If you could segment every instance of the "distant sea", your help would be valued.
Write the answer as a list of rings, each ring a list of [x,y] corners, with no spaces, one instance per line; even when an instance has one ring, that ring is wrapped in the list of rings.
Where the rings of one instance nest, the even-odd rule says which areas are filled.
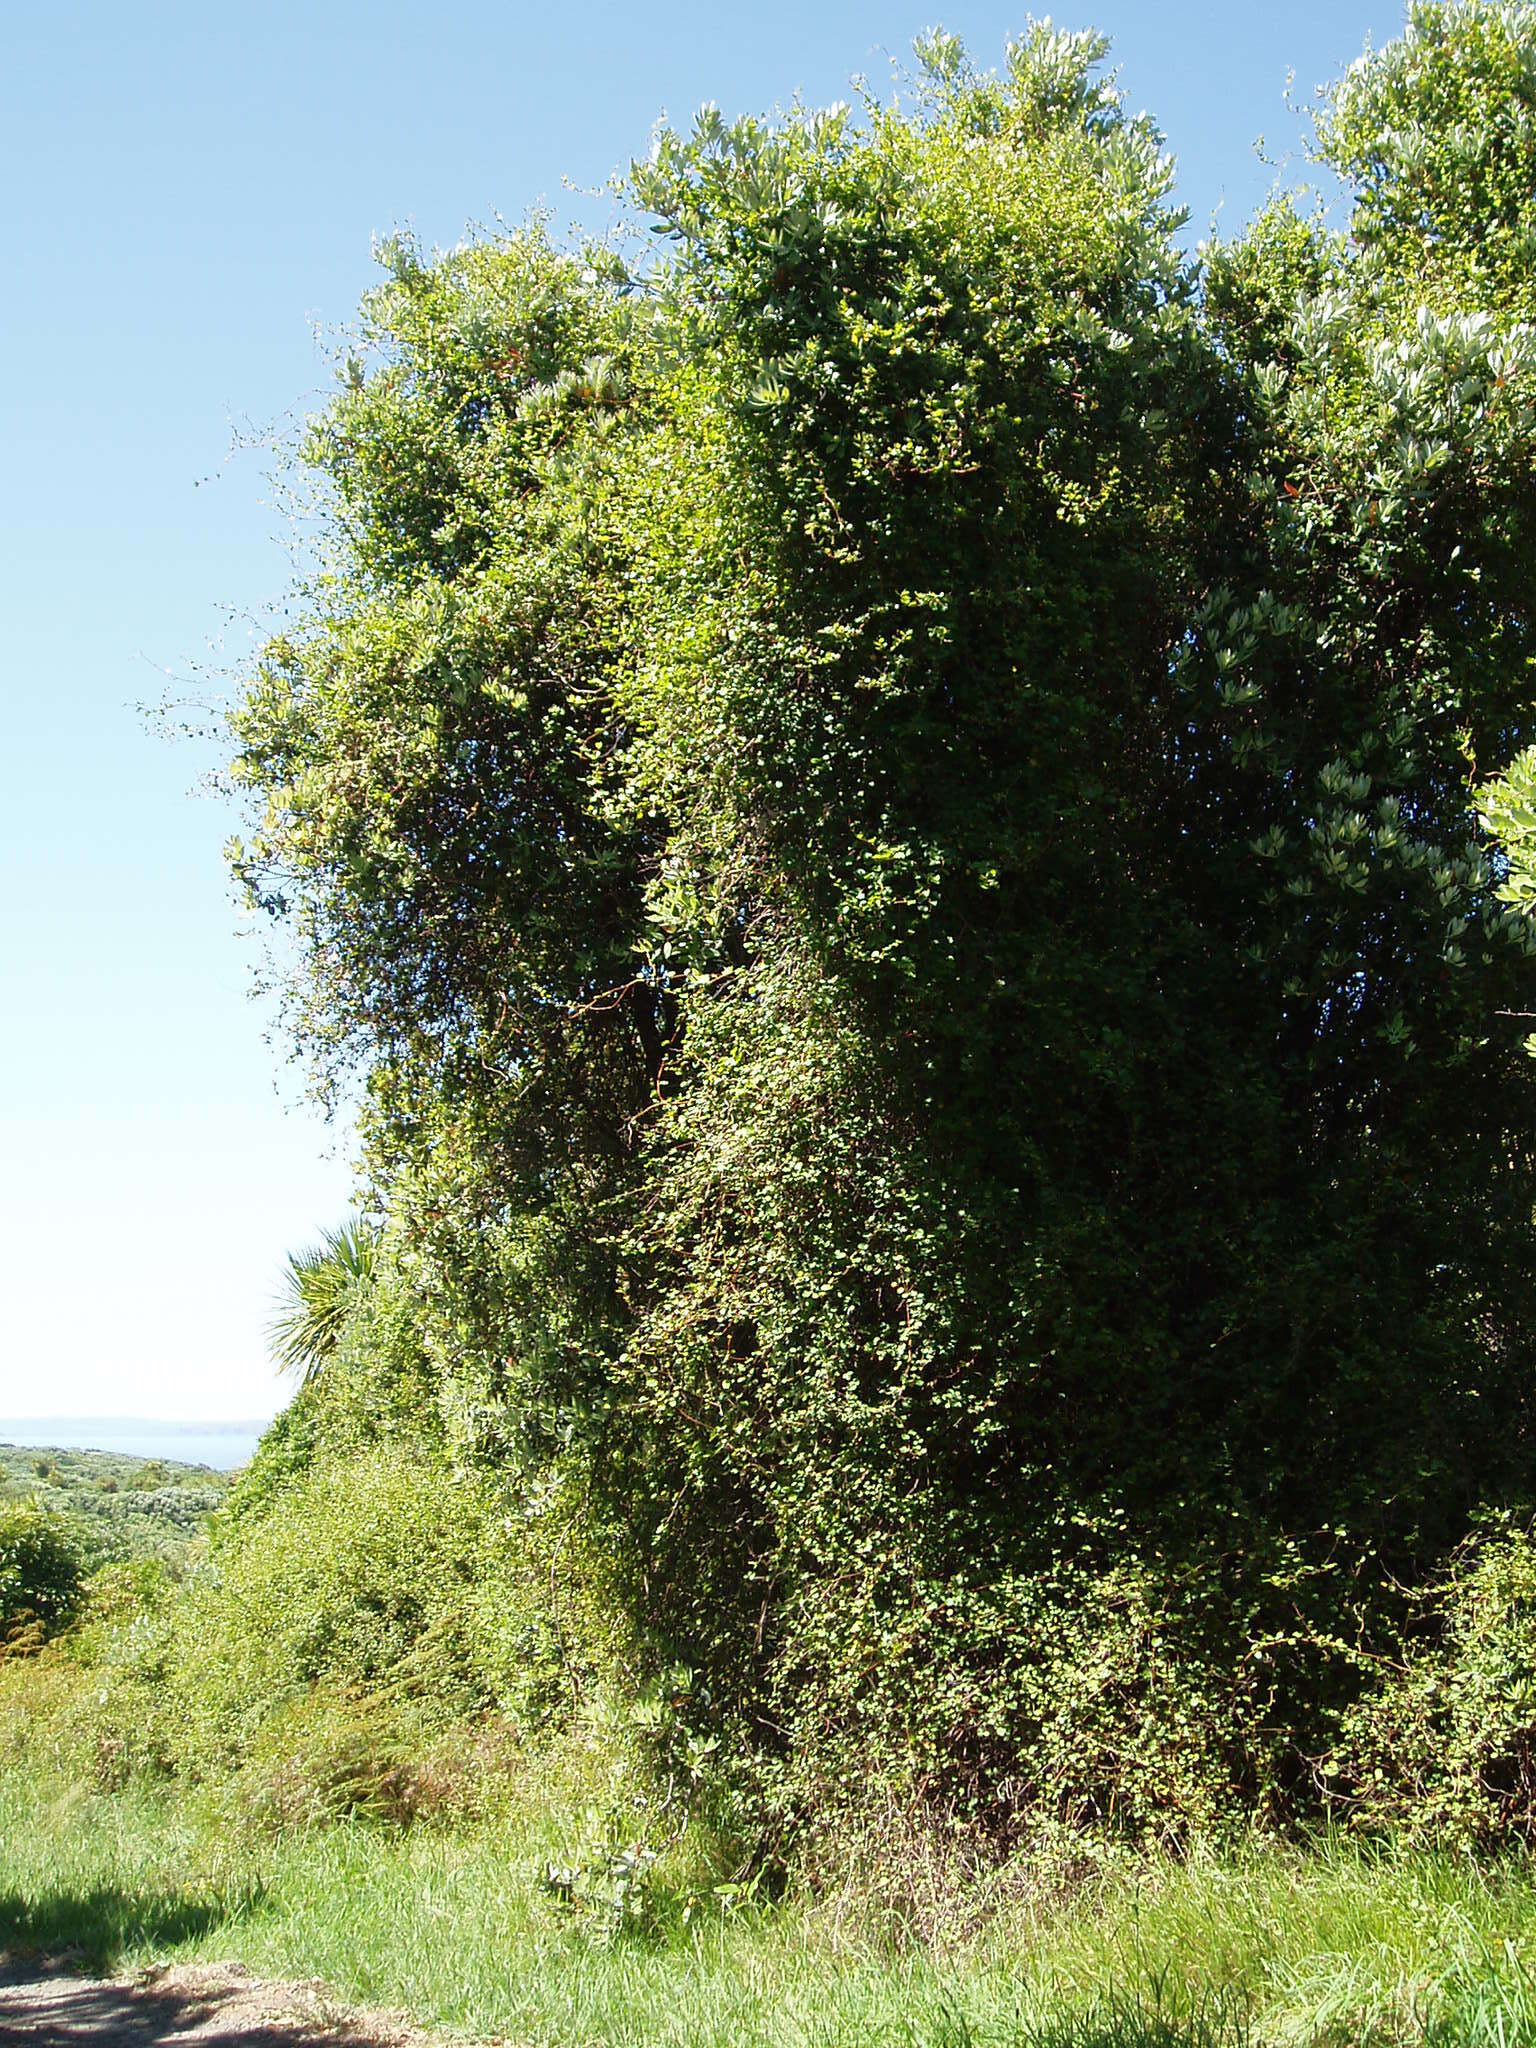
[[[260,1421],[179,1423],[139,1418],[42,1418],[8,1419],[0,1415],[0,1443],[23,1447],[100,1451],[147,1459],[157,1458],[229,1471],[249,1461],[266,1424]]]

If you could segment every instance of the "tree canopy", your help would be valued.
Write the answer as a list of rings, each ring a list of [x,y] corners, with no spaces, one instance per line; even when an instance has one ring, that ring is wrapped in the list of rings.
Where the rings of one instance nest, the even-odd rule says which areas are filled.
[[[1440,1569],[1483,1507],[1536,1508],[1530,1419],[1536,1184],[1536,698],[1528,576],[1536,495],[1536,9],[1463,0],[1412,7],[1406,35],[1352,68],[1320,112],[1316,150],[1349,194],[1344,227],[1276,198],[1242,236],[1188,257],[1161,136],[1120,102],[1099,37],[1034,26],[993,75],[935,34],[900,101],[662,130],[626,188],[646,236],[563,249],[537,224],[433,257],[393,242],[332,401],[307,434],[326,540],[295,625],[270,642],[232,717],[235,776],[252,809],[235,872],[300,941],[293,1021],[322,1078],[362,1071],[368,1158],[458,1454],[529,1486],[578,1475],[657,1659],[684,1657],[767,1797],[792,1814],[853,1796],[872,1757],[923,1799],[1006,1834],[1042,1812],[1158,1832],[1231,1808],[1292,1812],[1317,1794],[1309,1763],[1411,1585]]]

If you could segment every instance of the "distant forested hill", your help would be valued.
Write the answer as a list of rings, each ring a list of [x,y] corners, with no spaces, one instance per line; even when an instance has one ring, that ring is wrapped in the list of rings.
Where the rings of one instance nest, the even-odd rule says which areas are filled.
[[[205,1466],[103,1452],[0,1445],[0,1500],[32,1499],[47,1510],[66,1514],[74,1521],[92,1565],[126,1557],[156,1557],[169,1564],[178,1563],[208,1515],[224,1500],[229,1476]]]

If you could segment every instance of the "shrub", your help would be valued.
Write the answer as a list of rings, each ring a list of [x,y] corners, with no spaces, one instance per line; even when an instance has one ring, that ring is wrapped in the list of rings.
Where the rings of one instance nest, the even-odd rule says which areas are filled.
[[[381,1731],[395,1714],[413,1744],[427,1731],[494,1712],[528,1735],[559,1719],[594,1690],[614,1653],[614,1641],[589,1581],[589,1544],[561,1510],[528,1512],[487,1481],[453,1472],[438,1455],[394,1445],[327,1453],[252,1508],[216,1524],[211,1547],[172,1600],[141,1613],[110,1652],[118,1721],[143,1723],[135,1739],[172,1769],[205,1778],[241,1770],[287,1740],[274,1731],[312,1729],[320,1749],[343,1760],[295,1765],[300,1789],[276,1804],[349,1804],[333,1787],[368,1779],[349,1746],[360,1727],[368,1755],[391,1757]],[[314,1719],[313,1700],[324,1694],[337,1710]],[[412,1801],[403,1793],[383,1801],[404,1810]]]
[[[80,1600],[68,1638],[69,1653],[77,1663],[89,1664],[109,1655],[117,1633],[160,1608],[177,1582],[165,1558],[152,1553],[110,1559],[94,1568],[82,1583]]]
[[[1328,1769],[1335,1792],[1360,1827],[1388,1827],[1411,1836],[1489,1847],[1515,1840],[1536,1844],[1536,1529],[1528,1522],[1504,1515],[1489,1522],[1454,1553],[1444,1572],[1414,1595],[1400,1653],[1382,1666],[1379,1681],[1346,1719]]]
[[[538,230],[428,258],[397,241],[331,404],[306,435],[333,572],[305,587],[232,712],[232,779],[251,801],[233,864],[254,905],[285,921],[298,1037],[328,1085],[359,1069],[368,1180],[400,1234],[411,1302],[367,1285],[416,1369],[354,1379],[358,1460],[337,1462],[345,1403],[307,1407],[259,1477],[304,1532],[302,1555],[275,1514],[219,1561],[263,1634],[214,1658],[270,1657],[284,1685],[430,1667],[471,1701],[497,1694],[464,1572],[521,1588],[528,1523],[495,1560],[432,1518],[501,1512],[437,1463],[421,1502],[391,1497],[404,1555],[366,1533],[412,1431],[446,1416],[458,1451],[606,1505],[639,1627],[703,1679],[723,1739],[752,1747],[790,1823],[886,1779],[1009,1840],[1050,1816],[1181,1838],[1236,1808],[1264,1820],[1305,1789],[1343,1694],[1325,1660],[1393,1642],[1406,1581],[1452,1552],[1481,1501],[1535,1498],[1536,1088],[1519,1046],[1536,1003],[1536,891],[1524,883],[1530,738],[1536,385],[1528,258],[1536,239],[1535,9],[1472,1],[1414,10],[1412,34],[1354,69],[1319,124],[1319,148],[1355,193],[1340,236],[1279,204],[1201,271],[1185,260],[1162,142],[1101,76],[1102,42],[1035,24],[991,79],[938,36],[901,104],[664,130],[629,188],[670,254],[642,281],[614,250],[561,252]],[[566,1670],[557,1604],[517,1592],[509,1674]],[[352,1282],[311,1307],[346,1307],[320,1380],[347,1379]],[[328,1576],[355,1553],[366,1593]]]
[[[0,1505],[0,1643],[30,1642],[58,1627],[75,1607],[83,1575],[83,1554],[79,1540],[63,1518],[27,1503]]]
[[[274,1419],[225,1499],[219,1525],[228,1530],[267,1515],[279,1498],[304,1481],[320,1461],[334,1461],[385,1442],[404,1463],[438,1458],[442,1442],[434,1382],[419,1329],[419,1311],[391,1257],[375,1250],[365,1274],[347,1287],[345,1310],[330,1333],[324,1372],[307,1375],[289,1405]]]

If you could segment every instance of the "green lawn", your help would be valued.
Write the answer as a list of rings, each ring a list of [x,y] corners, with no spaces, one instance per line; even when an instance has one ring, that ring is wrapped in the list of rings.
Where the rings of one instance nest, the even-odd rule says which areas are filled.
[[[106,1796],[16,1765],[0,1773],[0,1945],[74,1952],[96,1968],[166,1958],[234,1958],[267,1975],[319,1976],[348,1998],[399,2007],[452,2030],[562,2048],[601,2043],[842,2048],[842,2044],[1027,2044],[1027,2048],[1149,2048],[1149,2044],[1433,2043],[1458,2048],[1536,2043],[1536,1883],[1524,1864],[1489,1873],[1423,1855],[1367,1855],[1348,1845],[1103,1878],[1063,1904],[1007,1899],[968,1938],[923,1944],[851,1897],[672,1917],[668,1931],[613,1931],[608,1920],[573,1913],[541,1881],[554,1840],[541,1817],[524,1812],[468,1829],[390,1834],[354,1823],[273,1842],[226,1826],[215,1811],[140,1788]]]

